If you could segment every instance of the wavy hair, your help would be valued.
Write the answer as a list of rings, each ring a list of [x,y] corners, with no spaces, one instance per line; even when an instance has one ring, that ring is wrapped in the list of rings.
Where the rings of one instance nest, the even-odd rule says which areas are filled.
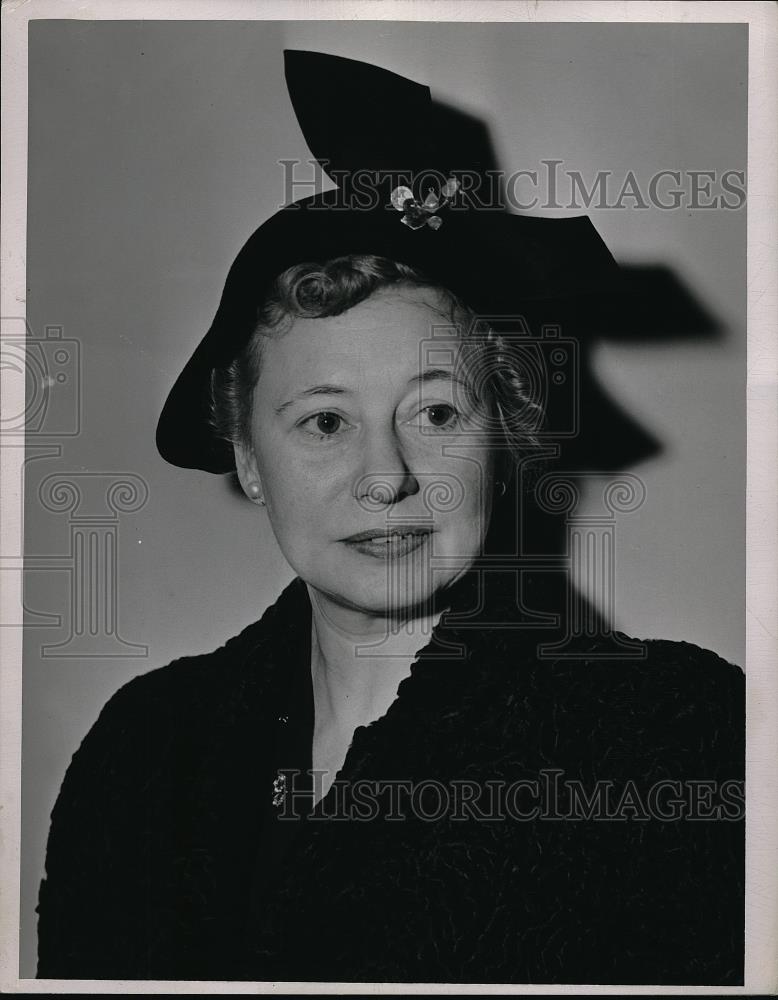
[[[361,303],[379,290],[395,287],[429,288],[438,293],[442,316],[459,331],[463,347],[461,358],[474,399],[489,412],[494,433],[516,462],[538,447],[538,433],[544,421],[543,408],[530,392],[526,363],[506,338],[484,322],[451,291],[428,279],[423,273],[407,265],[374,255],[348,255],[320,263],[300,263],[279,274],[257,313],[257,322],[248,343],[231,363],[212,372],[211,424],[215,433],[227,442],[247,444],[251,439],[251,422],[255,390],[261,369],[263,347],[268,337],[278,336],[290,328],[296,318],[318,318],[336,316]]]

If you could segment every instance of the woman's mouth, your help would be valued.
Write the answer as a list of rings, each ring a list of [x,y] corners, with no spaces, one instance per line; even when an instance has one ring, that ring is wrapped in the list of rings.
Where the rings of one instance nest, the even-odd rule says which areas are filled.
[[[423,526],[389,530],[377,529],[361,532],[344,539],[345,544],[363,554],[384,560],[401,557],[421,547],[428,539],[432,532],[430,527]]]

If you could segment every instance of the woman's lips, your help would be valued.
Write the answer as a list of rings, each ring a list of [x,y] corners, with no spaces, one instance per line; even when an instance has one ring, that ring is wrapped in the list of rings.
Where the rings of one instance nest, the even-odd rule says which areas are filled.
[[[344,543],[362,553],[383,560],[402,557],[422,546],[432,534],[432,529],[425,527],[410,527],[405,529],[387,530],[378,529],[361,532],[344,539]]]

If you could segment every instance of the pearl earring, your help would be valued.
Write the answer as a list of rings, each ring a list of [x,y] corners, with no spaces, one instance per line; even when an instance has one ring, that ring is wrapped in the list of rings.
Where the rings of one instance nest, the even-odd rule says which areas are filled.
[[[250,498],[261,506],[265,506],[266,502],[264,498],[261,494],[261,489],[259,484],[255,482],[248,485],[248,490],[250,494]]]

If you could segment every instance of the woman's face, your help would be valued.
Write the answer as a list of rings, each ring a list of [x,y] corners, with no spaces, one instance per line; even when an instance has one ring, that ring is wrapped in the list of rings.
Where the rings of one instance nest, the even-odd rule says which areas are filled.
[[[452,330],[431,342],[433,326],[446,327],[437,293],[433,289],[403,288],[383,290],[338,317],[296,319],[287,332],[265,340],[252,418],[252,448],[235,447],[238,472],[246,492],[259,481],[273,529],[285,558],[304,581],[338,605],[373,615],[410,613],[465,572],[481,549],[491,506],[492,463],[481,411],[476,409],[462,383],[459,343]]]

